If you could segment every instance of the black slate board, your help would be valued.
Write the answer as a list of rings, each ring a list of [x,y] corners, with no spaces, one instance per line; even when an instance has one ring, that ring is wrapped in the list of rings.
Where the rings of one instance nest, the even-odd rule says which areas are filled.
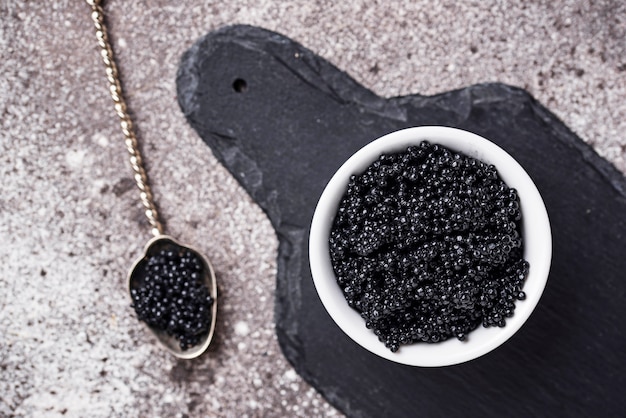
[[[280,239],[276,296],[276,330],[284,354],[300,374],[346,415],[355,417],[470,416],[625,416],[626,290],[626,181],[621,174],[592,150],[524,90],[500,84],[478,85],[429,97],[419,95],[382,99],[356,83],[353,79],[292,40],[272,32],[250,26],[232,26],[207,34],[183,56],[177,80],[179,104],[188,120],[219,159],[267,213]],[[335,326],[318,299],[310,276],[307,242],[310,222],[318,196],[336,169],[355,151],[378,136],[402,128],[423,125],[443,125],[461,128],[489,138],[513,155],[527,169],[543,196],[552,222],[554,243],[553,266],[543,298],[528,322],[514,337],[496,351],[463,365],[432,369],[403,366],[379,358],[358,347]]]

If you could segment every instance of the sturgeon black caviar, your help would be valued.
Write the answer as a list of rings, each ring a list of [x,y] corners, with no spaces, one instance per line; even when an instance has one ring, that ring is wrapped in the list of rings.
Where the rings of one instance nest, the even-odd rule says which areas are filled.
[[[148,259],[147,263],[143,265],[142,270],[137,272],[143,279],[139,287],[131,289],[133,304],[138,319],[157,329],[164,331],[178,340],[181,349],[185,350],[198,344],[209,331],[211,320],[211,307],[213,300],[203,280],[204,270],[204,265],[197,255],[187,249],[177,251],[166,247]]]
[[[391,351],[397,351],[401,345],[422,342],[434,343],[454,337],[464,341],[468,333],[479,326],[505,326],[506,318],[513,316],[516,301],[526,298],[522,288],[530,266],[523,258],[523,244],[521,234],[521,214],[516,190],[508,187],[499,176],[495,167],[441,146],[424,141],[418,146],[412,146],[403,152],[381,156],[362,173],[351,177],[345,194],[340,202],[330,234],[330,256],[337,280],[350,307],[360,313],[366,324]]]

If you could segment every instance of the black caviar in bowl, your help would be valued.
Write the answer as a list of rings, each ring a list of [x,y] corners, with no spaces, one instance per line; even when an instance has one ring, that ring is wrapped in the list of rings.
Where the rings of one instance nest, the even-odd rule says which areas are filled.
[[[520,203],[516,191],[505,184],[495,167],[442,146],[424,141],[401,152],[381,156],[362,173],[351,177],[346,192],[341,200],[331,229],[329,242],[331,262],[338,283],[349,306],[359,312],[366,324],[391,351],[397,351],[400,345],[420,342],[435,343],[454,337],[464,341],[476,327],[506,326],[506,319],[514,315],[515,301],[526,298],[522,288],[530,266],[523,258]]]

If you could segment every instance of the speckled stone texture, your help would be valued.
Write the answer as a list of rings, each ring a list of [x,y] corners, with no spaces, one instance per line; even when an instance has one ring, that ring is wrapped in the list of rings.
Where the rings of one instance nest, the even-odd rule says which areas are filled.
[[[0,416],[227,416],[332,416],[338,413],[300,379],[280,353],[274,332],[273,307],[277,240],[267,219],[186,123],[176,103],[175,77],[180,55],[201,35],[224,24],[247,23],[278,31],[305,45],[381,96],[439,92],[481,82],[499,81],[525,88],[621,171],[626,173],[626,5],[619,1],[511,1],[327,2],[265,0],[224,2],[112,0],[105,5],[128,99],[144,149],[155,193],[169,233],[207,253],[216,267],[221,294],[217,338],[207,355],[191,362],[178,361],[158,349],[149,333],[135,320],[125,288],[126,271],[149,237],[106,86],[87,5],[80,1],[33,2],[5,0],[0,3],[0,173],[3,179],[0,198],[0,336]]]

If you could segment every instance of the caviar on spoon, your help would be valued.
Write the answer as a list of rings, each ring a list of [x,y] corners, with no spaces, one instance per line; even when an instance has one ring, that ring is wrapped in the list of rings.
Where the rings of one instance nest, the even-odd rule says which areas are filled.
[[[186,359],[195,358],[204,352],[209,346],[215,329],[217,305],[216,300],[217,291],[215,275],[211,264],[195,249],[181,245],[169,236],[161,235],[148,242],[144,256],[135,262],[128,275],[128,286],[137,318],[145,323],[165,348],[177,357]]]

